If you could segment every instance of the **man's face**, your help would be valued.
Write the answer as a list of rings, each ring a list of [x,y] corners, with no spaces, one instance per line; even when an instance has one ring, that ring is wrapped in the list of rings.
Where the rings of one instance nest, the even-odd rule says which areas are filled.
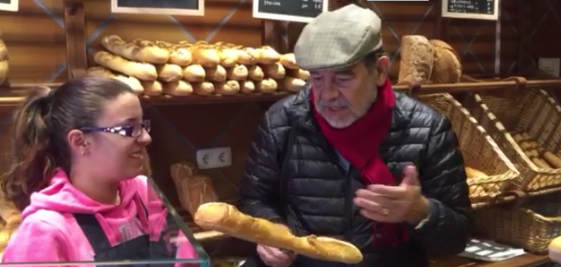
[[[375,66],[368,66],[364,63],[360,62],[354,65],[344,69],[319,71],[311,71],[312,87],[314,97],[313,101],[317,110],[333,128],[346,128],[367,113],[377,96],[377,86],[382,86],[385,82],[388,70],[389,59],[383,55],[377,61],[372,63]]]

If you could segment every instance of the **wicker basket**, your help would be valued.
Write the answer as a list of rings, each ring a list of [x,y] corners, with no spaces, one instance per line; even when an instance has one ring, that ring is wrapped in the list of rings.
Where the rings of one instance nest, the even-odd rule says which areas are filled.
[[[561,169],[539,168],[530,160],[511,136],[510,132],[526,132],[542,147],[555,154],[559,155],[561,151],[561,108],[556,102],[546,91],[538,89],[527,89],[519,91],[516,95],[507,97],[502,96],[472,94],[466,97],[464,105],[499,145],[501,149],[515,165],[522,178],[513,183],[515,189],[526,191],[530,194],[541,194],[549,191],[561,189]]]
[[[495,240],[498,242],[522,248],[531,252],[536,253],[544,254],[548,252],[548,246],[551,240],[561,235],[561,194],[550,194],[545,196],[541,196],[518,208],[508,209],[497,207],[490,207],[476,211],[475,224],[477,231],[484,236]]]
[[[451,121],[453,129],[457,134],[460,148],[462,152],[466,166],[472,167],[489,175],[489,179],[469,179],[468,182],[470,189],[470,198],[474,207],[482,206],[490,203],[492,199],[503,193],[505,189],[510,187],[510,183],[520,178],[514,166],[504,154],[500,150],[494,141],[468,112],[465,108],[449,94],[432,94],[418,96],[419,100],[428,104],[445,115]]]

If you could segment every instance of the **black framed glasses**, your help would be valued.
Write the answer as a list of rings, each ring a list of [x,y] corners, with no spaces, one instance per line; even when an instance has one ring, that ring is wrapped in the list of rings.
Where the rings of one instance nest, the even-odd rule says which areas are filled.
[[[143,129],[150,133],[151,125],[150,120],[145,120],[141,122],[129,125],[120,126],[106,127],[83,127],[79,129],[83,131],[94,132],[105,132],[109,133],[118,134],[127,137],[137,137],[141,135]]]

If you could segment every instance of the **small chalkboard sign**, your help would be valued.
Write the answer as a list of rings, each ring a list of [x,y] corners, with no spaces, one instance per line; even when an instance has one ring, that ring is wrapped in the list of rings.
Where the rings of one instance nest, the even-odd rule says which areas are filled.
[[[483,20],[498,20],[500,10],[499,9],[499,0],[442,0],[442,16],[452,18],[476,19]]]
[[[116,13],[150,14],[167,15],[175,15],[198,16],[204,16],[204,0],[111,0],[111,12]]]
[[[288,21],[295,22],[302,22],[306,23],[309,22],[323,12],[328,11],[328,4],[329,0],[253,0],[253,17],[264,19]]]
[[[15,12],[18,11],[19,5],[19,0],[0,0],[0,10],[3,11],[11,11]]]

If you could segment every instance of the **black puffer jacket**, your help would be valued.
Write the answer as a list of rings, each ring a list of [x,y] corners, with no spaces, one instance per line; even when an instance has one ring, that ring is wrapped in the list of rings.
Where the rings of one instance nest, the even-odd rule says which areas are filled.
[[[411,237],[407,243],[397,248],[380,248],[373,245],[374,232],[371,221],[361,216],[358,208],[352,201],[356,190],[365,186],[358,170],[351,167],[348,172],[341,166],[337,153],[323,136],[314,118],[309,99],[309,90],[304,90],[298,94],[280,101],[272,106],[264,116],[252,145],[245,174],[240,185],[240,201],[238,208],[247,214],[286,224],[298,235],[312,234],[337,237],[351,242],[363,251],[364,261],[356,267],[415,267],[428,266],[428,254],[456,254],[462,252],[468,240],[471,209],[462,156],[458,148],[456,136],[446,118],[428,106],[400,93],[396,93],[396,107],[393,113],[391,130],[380,148],[380,152],[391,172],[400,178],[404,163],[412,163],[417,166],[424,196],[430,199],[431,205],[429,220],[420,230],[411,225]],[[318,261],[299,255],[293,266],[304,267],[325,267],[346,266],[343,264]],[[249,260],[246,266],[264,266],[256,256]],[[286,149],[291,130],[295,132],[292,149]]]

